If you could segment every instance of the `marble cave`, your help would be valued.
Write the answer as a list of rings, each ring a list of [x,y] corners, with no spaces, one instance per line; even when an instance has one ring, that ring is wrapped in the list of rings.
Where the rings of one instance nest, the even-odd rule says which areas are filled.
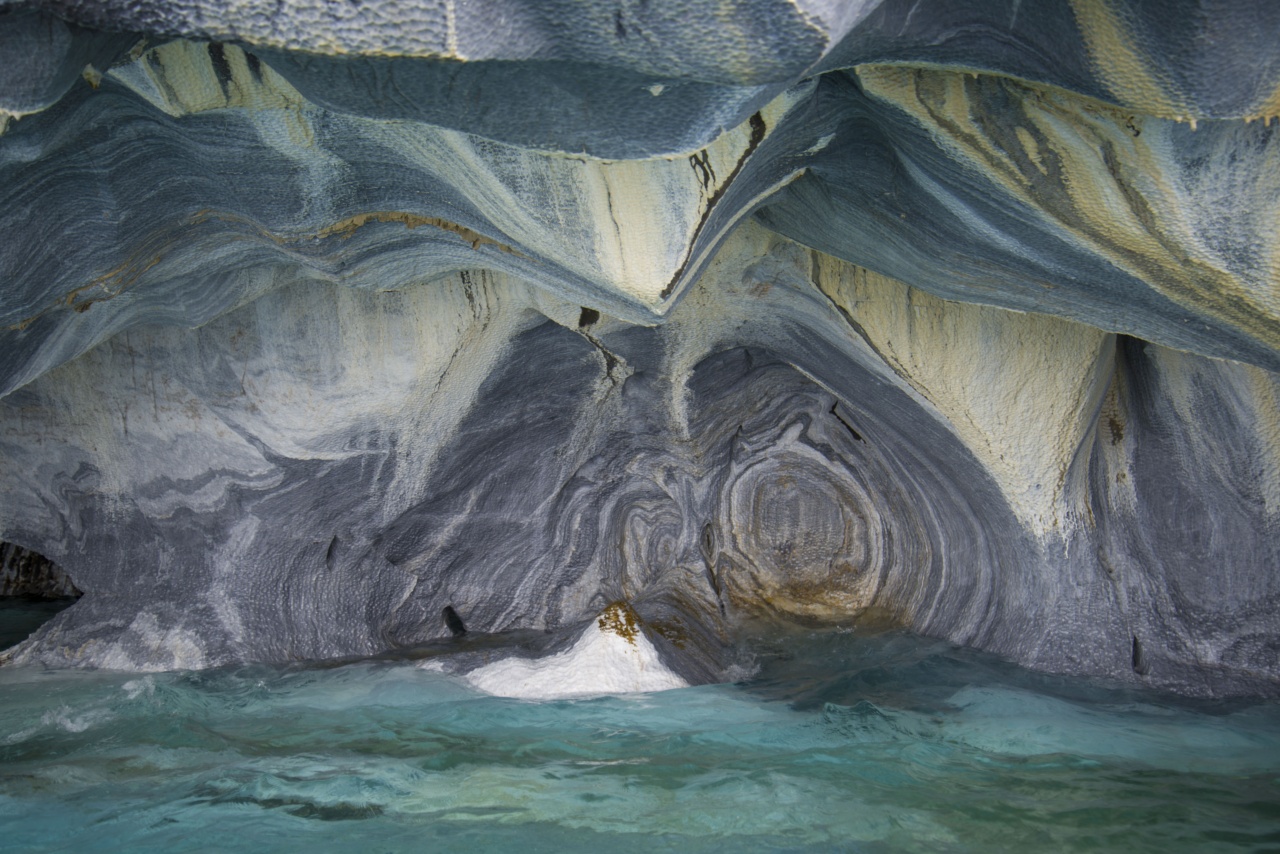
[[[309,0],[0,0],[0,542],[50,560],[82,597],[2,656],[5,666],[151,671],[369,657],[487,638],[483,657],[464,643],[433,661],[496,691],[635,690],[732,681],[737,634],[810,627],[892,627],[992,654],[1036,672],[1100,678],[1201,698],[1280,694],[1280,113],[1280,5],[1260,0]]]

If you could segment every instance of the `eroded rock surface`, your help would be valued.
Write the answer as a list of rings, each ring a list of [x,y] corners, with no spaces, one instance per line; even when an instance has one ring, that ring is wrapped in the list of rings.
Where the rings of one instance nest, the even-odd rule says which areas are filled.
[[[997,652],[1032,667],[1137,681],[1192,694],[1275,693],[1280,687],[1280,438],[1277,270],[1280,47],[1260,36],[1275,13],[1268,3],[1181,2],[1157,15],[1140,2],[743,4],[726,16],[686,3],[285,4],[272,13],[236,4],[10,2],[0,7],[0,359],[0,538],[50,556],[87,595],[10,655],[16,662],[149,669],[363,655],[428,646],[456,634],[440,615],[451,606],[472,638],[510,632],[550,663],[590,647],[644,671],[627,685],[677,684],[728,678],[743,626],[892,624]],[[617,612],[636,624],[612,634],[604,615]],[[458,647],[462,670],[489,659]],[[532,680],[536,661],[509,665]]]

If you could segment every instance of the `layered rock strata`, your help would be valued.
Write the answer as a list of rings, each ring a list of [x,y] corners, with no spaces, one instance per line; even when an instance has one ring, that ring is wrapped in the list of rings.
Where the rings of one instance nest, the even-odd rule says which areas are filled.
[[[363,655],[428,646],[455,634],[440,613],[451,606],[472,638],[514,631],[548,661],[609,634],[607,613],[628,614],[674,684],[728,678],[736,636],[750,626],[892,624],[994,651],[1035,668],[1116,678],[1195,694],[1274,693],[1279,685],[1280,305],[1276,296],[1278,48],[1262,37],[1271,6],[1187,2],[1157,17],[1138,2],[746,4],[725,17],[680,3],[589,4],[289,5],[270,13],[216,4],[0,2],[0,229],[0,537],[54,559],[87,595],[7,657],[19,662],[148,669]],[[492,656],[456,649],[463,670]]]

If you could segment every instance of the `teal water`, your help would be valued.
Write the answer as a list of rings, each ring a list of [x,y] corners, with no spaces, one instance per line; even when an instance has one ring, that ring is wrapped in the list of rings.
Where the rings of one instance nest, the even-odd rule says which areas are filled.
[[[1195,703],[1029,673],[982,655],[906,635],[810,634],[751,646],[758,673],[746,682],[643,695],[545,703],[481,696],[453,677],[393,661],[149,674],[0,669],[0,849],[26,851],[592,851],[1280,851],[1280,706],[1275,703]]]
[[[38,600],[19,597],[0,597],[0,651],[5,649],[23,640],[42,624],[75,602],[73,599]]]

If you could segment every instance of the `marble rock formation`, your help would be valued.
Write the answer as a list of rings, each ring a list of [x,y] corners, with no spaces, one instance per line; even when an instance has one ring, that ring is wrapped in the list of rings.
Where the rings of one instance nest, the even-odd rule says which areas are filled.
[[[734,4],[664,0],[432,0],[259,4],[196,0],[0,0],[0,539],[53,559],[85,596],[4,657],[12,662],[154,670],[426,650],[488,690],[526,695],[593,689],[653,688],[734,677],[738,637],[796,626],[897,626],[991,651],[1036,669],[1107,677],[1201,696],[1280,692],[1280,158],[1280,6],[1262,0],[747,0]]]

